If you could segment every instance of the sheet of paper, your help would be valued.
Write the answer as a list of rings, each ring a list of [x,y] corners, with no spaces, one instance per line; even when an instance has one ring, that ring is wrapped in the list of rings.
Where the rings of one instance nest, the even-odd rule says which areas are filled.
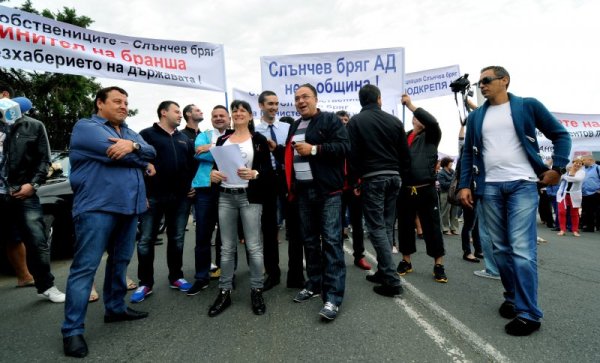
[[[248,182],[237,175],[237,170],[245,165],[244,161],[242,158],[240,148],[238,144],[229,144],[231,145],[220,146],[216,146],[209,149],[216,163],[219,170],[226,175],[228,184],[243,184]]]

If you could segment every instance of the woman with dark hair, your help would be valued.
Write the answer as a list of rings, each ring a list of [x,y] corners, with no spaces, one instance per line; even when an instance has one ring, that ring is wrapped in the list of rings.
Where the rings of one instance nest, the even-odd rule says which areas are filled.
[[[238,234],[238,217],[241,221],[245,238],[250,274],[251,298],[253,312],[258,315],[265,314],[266,308],[262,295],[263,283],[263,247],[260,240],[262,206],[264,197],[271,191],[274,179],[267,139],[259,133],[250,130],[249,126],[252,119],[252,108],[246,101],[234,100],[231,104],[231,115],[233,123],[233,130],[229,130],[217,140],[216,147],[238,144],[244,164],[237,171],[237,176],[242,180],[234,181],[232,176],[216,169],[211,172],[211,181],[219,184],[220,193],[218,207],[218,212],[222,243],[221,256],[221,274],[219,282],[219,293],[214,303],[209,309],[208,315],[212,317],[219,314],[231,305],[231,292],[235,267],[235,258],[237,254]]]

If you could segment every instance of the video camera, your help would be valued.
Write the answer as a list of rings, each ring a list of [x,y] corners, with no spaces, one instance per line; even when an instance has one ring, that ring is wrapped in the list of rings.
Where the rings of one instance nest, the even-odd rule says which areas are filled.
[[[471,90],[470,92],[470,87],[471,85],[468,79],[469,74],[465,73],[465,74],[452,82],[449,85],[452,91],[452,92],[465,94],[466,93],[470,96],[474,95],[473,94]]]

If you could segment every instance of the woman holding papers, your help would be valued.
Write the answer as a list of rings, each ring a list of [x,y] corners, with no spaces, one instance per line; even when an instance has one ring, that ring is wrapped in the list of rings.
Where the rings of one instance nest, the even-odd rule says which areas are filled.
[[[252,108],[246,101],[234,100],[231,104],[231,112],[234,128],[218,139],[216,147],[211,150],[215,155],[217,169],[211,171],[211,182],[219,184],[220,193],[218,210],[222,241],[221,262],[221,274],[219,282],[219,293],[214,303],[209,309],[208,315],[212,317],[219,314],[231,305],[231,293],[238,240],[238,218],[241,218],[249,261],[252,311],[259,316],[265,313],[266,307],[262,296],[263,280],[263,249],[260,238],[261,228],[261,218],[263,198],[269,193],[273,192],[274,179],[267,139],[259,133],[249,130],[249,124],[252,119]]]

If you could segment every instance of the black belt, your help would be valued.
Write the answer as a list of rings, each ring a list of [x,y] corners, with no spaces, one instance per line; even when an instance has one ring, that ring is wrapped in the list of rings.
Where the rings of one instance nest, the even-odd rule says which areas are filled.
[[[242,194],[246,193],[247,189],[248,188],[231,188],[219,187],[219,190],[224,193],[231,194]]]

